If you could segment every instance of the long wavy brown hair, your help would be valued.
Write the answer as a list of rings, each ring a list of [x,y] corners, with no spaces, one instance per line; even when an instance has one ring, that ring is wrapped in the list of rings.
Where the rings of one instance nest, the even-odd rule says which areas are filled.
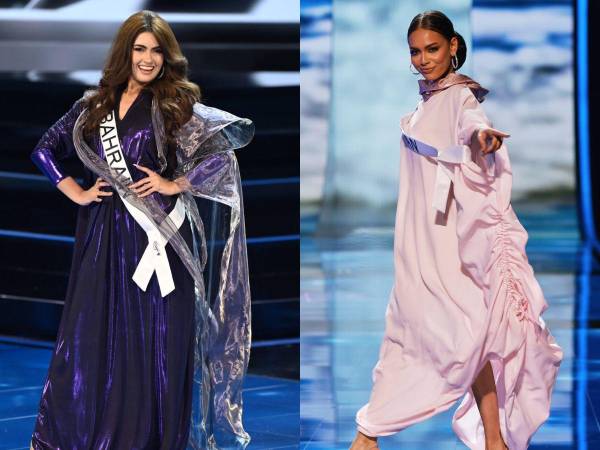
[[[89,114],[83,128],[84,135],[90,136],[97,132],[101,121],[115,106],[118,89],[126,85],[131,75],[133,45],[138,35],[143,32],[152,32],[160,46],[164,57],[164,75],[153,80],[145,87],[150,89],[157,100],[164,119],[167,150],[167,158],[171,171],[174,167],[175,157],[174,133],[192,117],[193,104],[201,99],[200,87],[188,80],[188,62],[183,54],[171,28],[165,20],[153,11],[144,10],[130,16],[120,27],[115,37],[108,55],[98,88],[87,92],[85,98]]]

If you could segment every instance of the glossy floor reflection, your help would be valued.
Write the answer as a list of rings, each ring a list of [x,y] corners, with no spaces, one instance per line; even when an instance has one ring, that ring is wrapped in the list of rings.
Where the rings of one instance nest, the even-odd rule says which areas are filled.
[[[52,349],[0,343],[0,450],[29,450],[29,442],[36,418],[42,387],[50,359]],[[249,375],[246,379],[244,390],[244,424],[252,439],[247,449],[291,449],[298,448],[299,422],[299,385],[297,381],[261,376]]]
[[[354,415],[357,409],[368,401],[371,385],[371,371],[376,361],[384,327],[384,313],[393,280],[393,229],[389,226],[343,227],[352,221],[352,211],[330,215],[344,222],[324,229],[315,237],[315,217],[306,219],[302,222],[301,299],[301,449],[347,449],[355,433]],[[516,212],[529,234],[528,255],[549,304],[544,319],[564,351],[564,358],[553,394],[551,416],[534,436],[529,449],[600,449],[600,283],[598,264],[593,262],[591,252],[579,242],[576,212],[573,204],[537,204],[514,205]],[[379,441],[381,449],[421,450],[443,450],[466,449],[451,430],[451,418],[460,400],[451,409]],[[356,214],[357,220],[363,221],[366,213],[362,211]]]

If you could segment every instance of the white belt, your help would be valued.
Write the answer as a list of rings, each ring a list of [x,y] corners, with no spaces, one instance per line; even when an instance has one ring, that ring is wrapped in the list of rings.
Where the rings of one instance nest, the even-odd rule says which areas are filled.
[[[142,228],[148,237],[148,244],[137,266],[132,279],[144,291],[146,290],[152,274],[156,271],[161,294],[163,298],[175,289],[174,283],[167,256],[165,247],[172,234],[166,239],[162,236],[159,230],[145,214],[125,199],[121,192],[117,193],[134,219]],[[114,114],[112,110],[100,123],[100,136],[106,158],[111,171],[118,177],[123,178],[127,185],[133,181],[125,161],[117,131]],[[185,208],[183,202],[179,196],[174,208],[168,216],[178,230],[185,219]]]
[[[464,145],[453,145],[441,151],[408,135],[401,127],[402,137],[403,141],[408,149],[420,155],[431,157],[437,160],[437,167],[435,184],[434,188],[432,206],[438,211],[444,214],[446,211],[450,188],[453,181],[454,172],[451,168],[441,163],[461,164],[471,160],[470,146]],[[494,163],[494,154],[491,153],[486,156],[489,165]]]

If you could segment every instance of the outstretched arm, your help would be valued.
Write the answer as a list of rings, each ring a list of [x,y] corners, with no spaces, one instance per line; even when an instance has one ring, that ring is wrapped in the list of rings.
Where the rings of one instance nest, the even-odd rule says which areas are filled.
[[[476,97],[467,87],[461,91],[461,105],[458,126],[458,134],[460,143],[465,145],[474,146],[478,146],[484,154],[490,153],[499,149],[502,144],[503,138],[511,136],[499,130],[492,128],[492,124]]]

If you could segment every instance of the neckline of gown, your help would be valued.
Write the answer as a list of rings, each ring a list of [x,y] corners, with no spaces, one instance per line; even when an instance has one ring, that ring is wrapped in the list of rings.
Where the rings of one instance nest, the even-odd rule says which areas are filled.
[[[152,92],[146,88],[142,88],[123,116],[123,118],[119,118],[119,114],[120,104],[125,87],[119,88],[118,94],[116,100],[115,110],[115,114],[116,122],[119,123],[123,122],[128,116],[131,110],[146,96]]]
[[[489,90],[481,86],[479,83],[468,76],[457,72],[449,72],[448,74],[435,80],[420,79],[418,80],[419,92],[425,102],[433,95],[438,92],[446,89],[451,86],[458,84],[464,84],[469,87],[479,102],[483,102],[485,97],[489,92]]]

